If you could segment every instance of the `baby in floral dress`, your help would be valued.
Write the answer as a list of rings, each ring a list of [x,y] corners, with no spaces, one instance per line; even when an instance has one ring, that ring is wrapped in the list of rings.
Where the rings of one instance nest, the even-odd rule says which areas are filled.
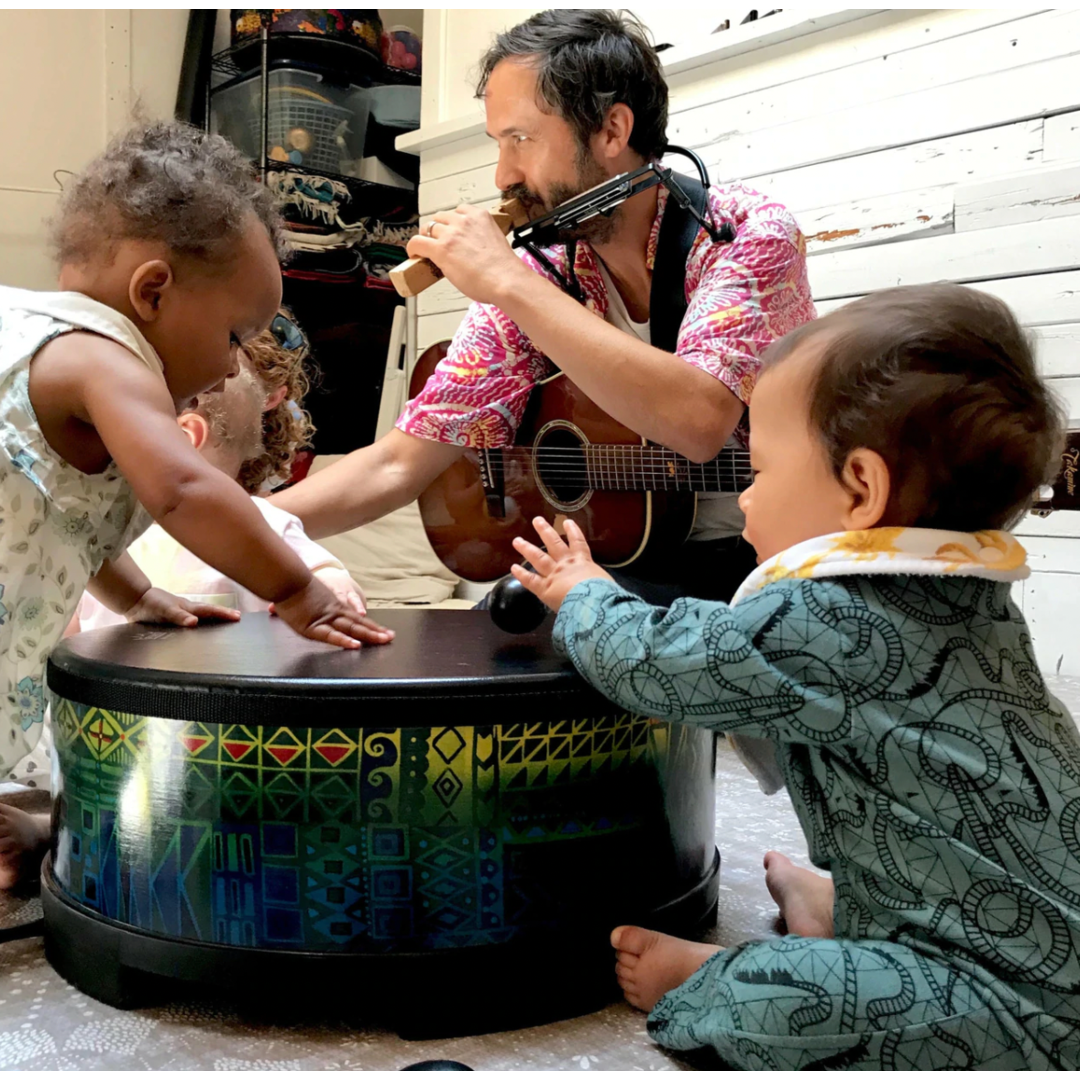
[[[224,140],[179,123],[141,127],[120,136],[68,186],[54,222],[61,292],[47,293],[0,287],[0,661],[0,769],[3,773],[32,750],[42,731],[45,661],[74,613],[84,588],[129,620],[194,625],[202,618],[239,619],[237,611],[180,599],[152,586],[124,550],[153,520],[199,557],[267,601],[294,631],[344,648],[388,641],[392,637],[327,588],[269,526],[240,487],[201,458],[176,423],[177,414],[201,395],[218,391],[238,372],[238,349],[271,325],[280,304],[280,227],[268,192],[255,181],[248,162]],[[0,806],[0,888],[17,878],[22,841]]]
[[[1027,575],[1025,551],[1007,532],[1055,469],[1061,438],[1061,409],[1036,372],[1029,344],[1008,308],[990,296],[958,286],[936,285],[875,293],[787,336],[769,350],[750,407],[753,486],[740,498],[759,565],[728,604],[687,599],[658,609],[620,589],[591,559],[582,534],[569,522],[566,541],[537,519],[547,551],[515,541],[536,572],[515,568],[518,579],[558,613],[553,638],[585,678],[624,709],[757,740],[756,762],[785,782],[816,865],[831,872],[831,882],[769,853],[766,880],[787,922],[788,936],[722,949],[624,925],[613,930],[617,977],[629,1003],[649,1011],[649,1034],[670,1049],[712,1048],[731,1067],[782,1069],[1076,1069],[1080,1061],[1080,743],[1072,718],[1050,694],[1038,670],[1025,620],[1010,596],[1011,584]]]

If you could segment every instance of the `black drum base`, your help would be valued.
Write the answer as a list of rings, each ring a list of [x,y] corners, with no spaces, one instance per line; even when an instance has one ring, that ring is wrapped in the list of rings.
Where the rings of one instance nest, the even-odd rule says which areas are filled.
[[[54,878],[48,857],[41,872],[46,957],[57,972],[83,993],[118,1009],[141,1008],[208,992],[241,1011],[281,1020],[348,1019],[362,1024],[386,1024],[406,1039],[430,1039],[482,1034],[552,1022],[598,1010],[618,998],[609,927],[575,927],[555,936],[463,949],[391,954],[333,954],[194,943],[140,932],[103,917],[63,895]],[[697,939],[716,924],[720,858],[716,853],[711,869],[696,887],[643,920],[651,929]]]

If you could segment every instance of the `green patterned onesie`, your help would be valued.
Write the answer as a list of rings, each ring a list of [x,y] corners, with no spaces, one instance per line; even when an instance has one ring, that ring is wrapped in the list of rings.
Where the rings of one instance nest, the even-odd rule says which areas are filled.
[[[655,1040],[674,1049],[712,1046],[731,1067],[786,1069],[1076,1068],[1080,1062],[1080,739],[1069,715],[1049,693],[1035,664],[1028,628],[1009,595],[1009,583],[1026,575],[1024,550],[1007,534],[881,529],[817,539],[791,549],[758,568],[730,605],[685,599],[667,609],[653,608],[601,578],[573,588],[555,621],[555,643],[591,683],[625,709],[735,734],[775,740],[775,756],[817,865],[831,872],[835,886],[835,940],[786,936],[721,951],[657,1004],[647,1024]]]

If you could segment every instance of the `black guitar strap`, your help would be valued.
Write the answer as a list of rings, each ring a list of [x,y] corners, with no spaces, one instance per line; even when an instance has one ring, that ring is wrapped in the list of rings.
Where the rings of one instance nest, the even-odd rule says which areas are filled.
[[[685,278],[688,258],[700,228],[698,221],[673,198],[669,196],[660,229],[652,276],[650,299],[650,323],[651,345],[667,352],[675,353],[679,330],[687,309],[685,290]],[[678,174],[673,177],[691,199],[701,216],[708,217],[707,191],[698,180]]]

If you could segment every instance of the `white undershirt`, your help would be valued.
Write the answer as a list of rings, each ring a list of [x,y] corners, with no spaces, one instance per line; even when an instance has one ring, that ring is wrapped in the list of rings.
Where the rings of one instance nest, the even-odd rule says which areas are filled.
[[[632,321],[630,317],[624,301],[613,281],[603,261],[597,256],[597,261],[604,284],[608,295],[609,303],[606,321],[622,330],[633,334],[646,343],[651,345],[651,319],[640,323]]]
[[[737,503],[737,494],[717,493],[698,493],[697,512],[690,536],[691,540],[711,540],[740,535],[745,525],[745,519]],[[602,260],[597,256],[597,261],[609,300],[606,321],[620,330],[634,335],[644,342],[651,344],[651,320],[639,323],[630,318],[625,303]],[[733,437],[728,440],[727,446],[739,446]]]

